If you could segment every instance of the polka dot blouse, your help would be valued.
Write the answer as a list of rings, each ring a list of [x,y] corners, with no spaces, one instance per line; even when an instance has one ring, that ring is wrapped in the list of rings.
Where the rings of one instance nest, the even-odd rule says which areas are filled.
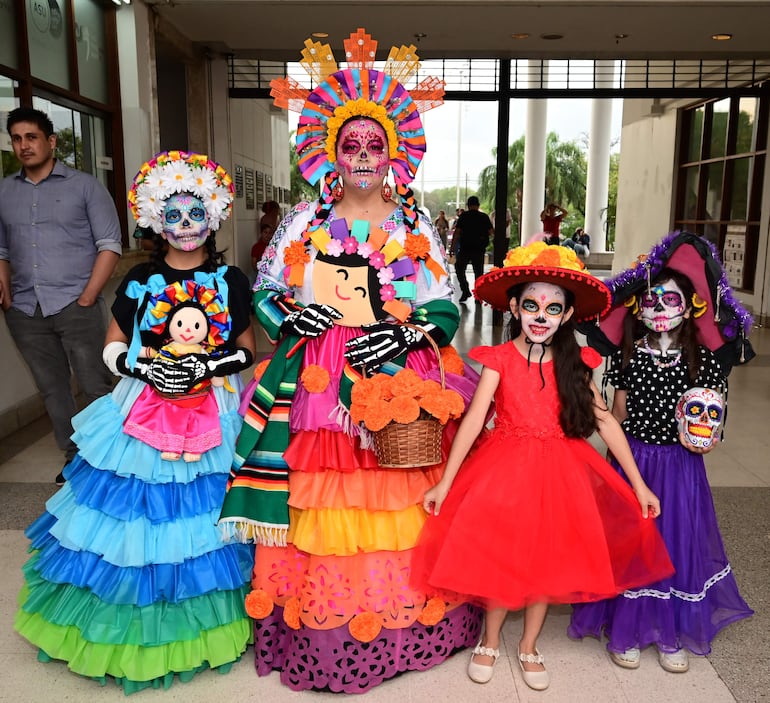
[[[687,389],[698,386],[719,390],[726,381],[720,365],[715,356],[707,349],[701,347],[701,366],[695,382],[690,381],[684,361],[668,367],[656,365],[651,355],[644,348],[636,347],[627,367],[622,370],[622,354],[619,350],[611,357],[610,365],[604,380],[616,388],[627,392],[626,403],[627,417],[622,424],[625,431],[637,439],[650,444],[678,444],[678,435],[675,414],[676,402]]]

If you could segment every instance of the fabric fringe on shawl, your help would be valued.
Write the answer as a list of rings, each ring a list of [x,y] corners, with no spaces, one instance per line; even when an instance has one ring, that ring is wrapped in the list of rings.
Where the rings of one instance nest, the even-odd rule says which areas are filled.
[[[288,468],[282,456],[289,444],[289,413],[303,356],[302,349],[297,350],[287,359],[288,353],[302,338],[289,334],[279,344],[267,368],[260,379],[253,393],[236,446],[235,457],[228,481],[227,491],[220,516],[220,525],[226,538],[280,546],[285,544],[289,524],[288,501]]]

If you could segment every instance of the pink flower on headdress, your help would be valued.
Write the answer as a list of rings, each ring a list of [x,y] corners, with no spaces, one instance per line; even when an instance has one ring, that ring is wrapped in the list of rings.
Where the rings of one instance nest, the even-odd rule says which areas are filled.
[[[396,296],[396,292],[394,286],[390,284],[386,284],[381,287],[380,292],[380,297],[383,302],[386,302],[394,300]]]
[[[360,256],[364,258],[368,258],[374,251],[372,245],[367,241],[359,244],[357,252]]]
[[[385,285],[391,283],[394,277],[393,270],[389,267],[385,267],[378,270],[377,277],[381,285]]]
[[[373,251],[368,257],[369,261],[369,265],[376,269],[382,269],[385,265],[385,258],[381,251]],[[386,283],[390,281],[384,281]]]
[[[343,246],[345,253],[349,254],[353,254],[357,251],[358,245],[358,240],[351,236],[347,236],[343,242]]]
[[[343,245],[339,240],[333,239],[326,244],[327,255],[336,257],[343,253]]]

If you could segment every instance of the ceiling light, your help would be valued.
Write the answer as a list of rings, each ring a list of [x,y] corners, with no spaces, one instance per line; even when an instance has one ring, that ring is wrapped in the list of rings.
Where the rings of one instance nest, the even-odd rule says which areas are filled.
[[[716,33],[711,35],[711,39],[717,41],[724,41],[731,40],[733,36],[731,33]]]
[[[312,36],[316,38],[328,38],[329,34],[325,32],[314,32],[313,31]]]
[[[629,35],[625,33],[617,33],[614,35],[617,41],[618,40],[624,39],[629,37]]]
[[[416,39],[418,39],[419,40],[428,36],[426,33],[418,32],[413,35]]]
[[[525,32],[519,32],[517,33],[513,33],[511,34],[511,38],[518,40],[530,38],[530,34]]]
[[[548,33],[550,34],[542,34],[541,33],[540,38],[544,40],[559,40],[564,38],[564,35],[560,34],[552,33]]]

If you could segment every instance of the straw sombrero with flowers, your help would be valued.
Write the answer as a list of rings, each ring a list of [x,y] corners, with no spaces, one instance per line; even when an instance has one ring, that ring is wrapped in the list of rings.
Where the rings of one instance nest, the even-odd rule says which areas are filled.
[[[610,306],[611,298],[609,289],[597,278],[588,271],[572,249],[557,245],[548,245],[544,242],[538,241],[525,246],[517,247],[509,251],[502,267],[494,268],[476,280],[473,296],[498,310],[510,311],[508,291],[515,285],[531,282],[544,282],[559,286],[574,293],[575,321],[593,319],[606,313]]]

